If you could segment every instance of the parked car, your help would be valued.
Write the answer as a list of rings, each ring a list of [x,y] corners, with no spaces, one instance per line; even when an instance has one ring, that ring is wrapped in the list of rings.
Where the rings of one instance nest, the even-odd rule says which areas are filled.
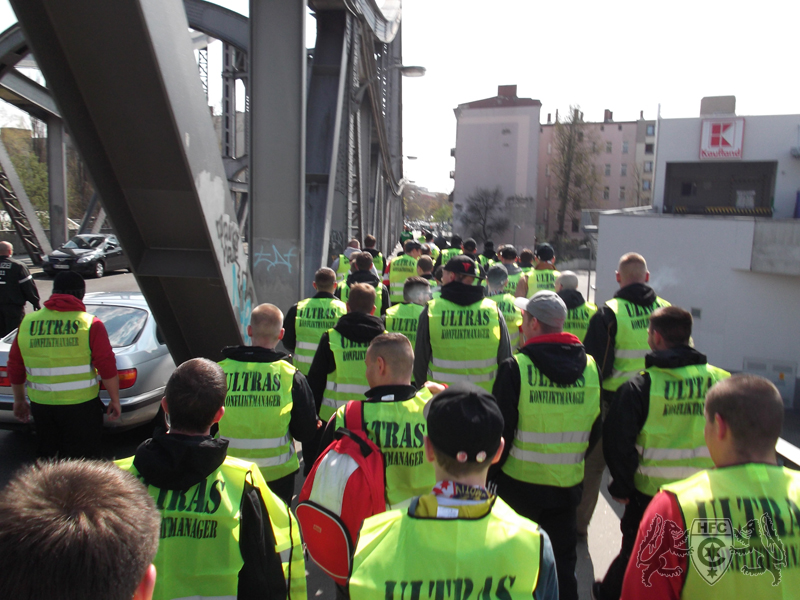
[[[114,421],[105,420],[106,428],[117,430],[127,429],[151,421],[158,411],[167,381],[175,368],[175,364],[161,336],[149,307],[140,292],[132,293],[101,292],[87,294],[84,299],[87,312],[97,316],[105,325],[115,354],[120,383],[121,417]],[[17,333],[16,329],[0,341],[0,429],[20,429],[22,425],[13,415],[13,396],[7,372],[7,360],[11,345]],[[107,405],[110,399],[101,382],[100,398]]]
[[[62,246],[43,258],[42,268],[47,275],[53,276],[61,270],[70,270],[100,278],[108,271],[129,269],[129,262],[122,249],[115,235],[109,234],[81,234],[73,237]]]

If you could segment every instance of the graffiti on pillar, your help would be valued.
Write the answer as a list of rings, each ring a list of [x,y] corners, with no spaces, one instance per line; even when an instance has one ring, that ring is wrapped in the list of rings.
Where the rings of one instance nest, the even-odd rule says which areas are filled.
[[[231,302],[245,344],[250,344],[250,339],[247,333],[247,327],[255,301],[255,292],[249,284],[246,265],[240,252],[242,237],[237,223],[231,219],[227,213],[223,213],[215,222],[217,236],[222,252],[223,269],[231,268],[231,279],[232,291]]]
[[[285,268],[289,274],[292,274],[294,266],[296,269],[298,255],[296,246],[292,246],[283,251],[278,248],[275,243],[262,242],[253,256],[253,269],[256,270],[261,264],[268,274],[275,268]]]
[[[222,249],[223,261],[223,266],[239,263],[240,233],[238,224],[234,221],[232,221],[227,213],[223,213],[215,222],[218,241]]]
[[[331,230],[329,240],[329,251],[331,255],[337,255],[342,253],[345,247],[345,241],[344,232],[337,230]]]

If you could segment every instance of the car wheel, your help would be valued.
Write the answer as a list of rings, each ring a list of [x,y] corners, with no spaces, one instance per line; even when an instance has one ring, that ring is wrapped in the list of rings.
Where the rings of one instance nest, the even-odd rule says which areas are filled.
[[[105,272],[104,265],[102,261],[99,261],[95,263],[94,275],[96,278],[102,278]]]

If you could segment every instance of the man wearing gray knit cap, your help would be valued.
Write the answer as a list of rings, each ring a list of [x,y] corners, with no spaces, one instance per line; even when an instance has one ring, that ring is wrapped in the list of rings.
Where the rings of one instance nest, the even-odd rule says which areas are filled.
[[[518,354],[500,364],[493,391],[504,418],[503,436],[507,443],[499,462],[489,473],[498,485],[498,495],[520,514],[538,523],[550,536],[555,556],[561,600],[578,599],[575,569],[577,554],[576,510],[581,497],[585,455],[600,435],[600,375],[593,359],[587,356],[579,338],[562,330],[568,313],[565,303],[554,291],[541,291],[529,298],[516,298],[517,305],[523,312],[522,332],[525,342]]]

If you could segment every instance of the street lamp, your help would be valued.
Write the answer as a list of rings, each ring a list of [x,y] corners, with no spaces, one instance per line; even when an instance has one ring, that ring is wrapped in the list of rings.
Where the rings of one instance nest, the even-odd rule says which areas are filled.
[[[392,65],[383,71],[385,72],[391,70],[399,70],[402,76],[407,77],[420,77],[424,76],[427,68],[420,66]],[[354,102],[356,106],[360,106],[363,96],[367,89],[373,82],[377,80],[380,74],[376,74],[369,79],[357,89],[353,97]]]

